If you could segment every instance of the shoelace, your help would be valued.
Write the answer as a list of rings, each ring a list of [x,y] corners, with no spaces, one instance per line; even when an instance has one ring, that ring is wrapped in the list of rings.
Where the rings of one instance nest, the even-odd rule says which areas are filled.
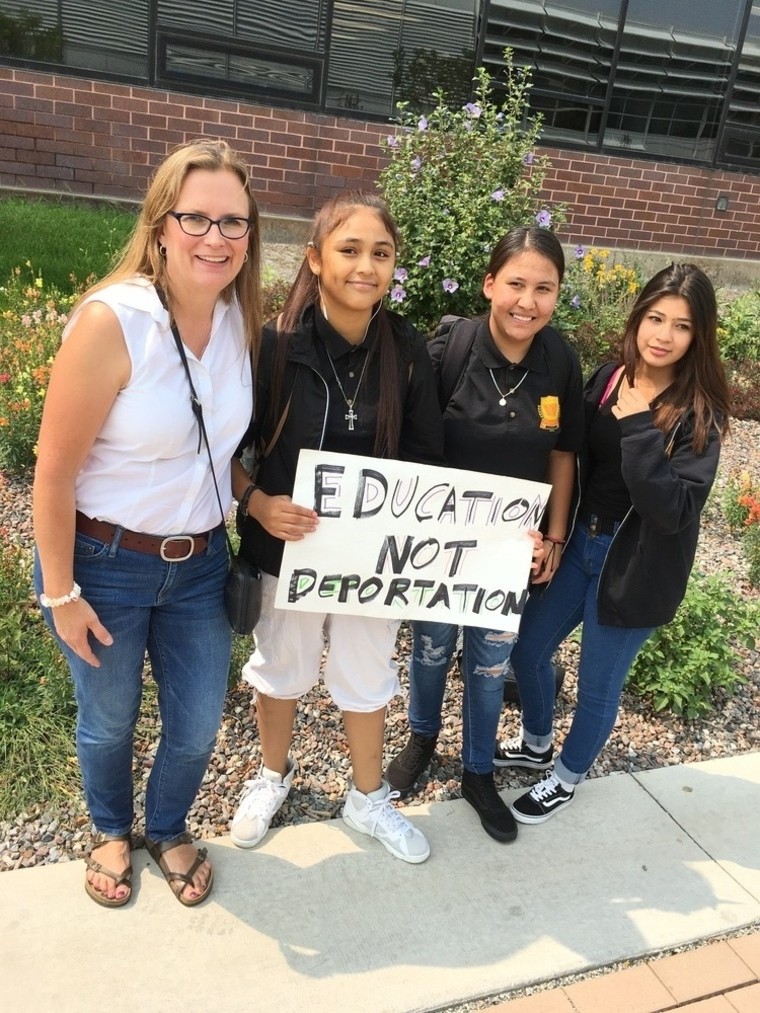
[[[268,816],[268,810],[277,799],[283,786],[262,778],[244,782],[247,791],[240,803],[240,810],[245,812],[246,816]]]
[[[522,752],[522,745],[523,745],[521,736],[516,736],[510,739],[504,740],[501,743],[501,750],[504,752]]]
[[[369,812],[372,822],[373,833],[379,825],[383,831],[391,834],[400,833],[405,835],[413,830],[412,824],[392,805],[392,801],[400,797],[400,792],[392,791],[383,799],[369,802]]]
[[[531,792],[534,798],[540,801],[549,796],[563,789],[556,775],[552,772],[542,781],[535,785]]]

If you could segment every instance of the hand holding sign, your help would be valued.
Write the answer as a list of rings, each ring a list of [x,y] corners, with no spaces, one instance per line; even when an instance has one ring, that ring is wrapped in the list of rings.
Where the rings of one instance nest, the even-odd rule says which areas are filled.
[[[317,530],[302,541],[286,545],[275,607],[415,619],[425,619],[515,631],[524,605],[539,523],[551,488],[544,484],[451,469],[314,451],[301,451],[293,496],[300,502],[312,502],[321,521]]]

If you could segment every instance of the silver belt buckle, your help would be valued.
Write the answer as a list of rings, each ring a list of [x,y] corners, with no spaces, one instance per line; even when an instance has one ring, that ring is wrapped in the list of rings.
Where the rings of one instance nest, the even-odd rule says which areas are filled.
[[[195,537],[187,535],[182,535],[178,536],[167,536],[162,540],[159,552],[161,559],[167,562],[180,562],[185,561],[193,555],[195,548]],[[176,556],[170,557],[165,554],[165,548],[168,543],[172,543],[186,540],[189,544],[189,549],[184,556]]]

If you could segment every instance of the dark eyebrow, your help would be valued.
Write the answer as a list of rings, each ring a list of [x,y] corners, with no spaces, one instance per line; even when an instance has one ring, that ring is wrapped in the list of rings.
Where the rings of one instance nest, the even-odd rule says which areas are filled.
[[[391,241],[385,240],[375,240],[371,242],[373,246],[384,246],[393,249],[394,245]],[[365,241],[361,239],[348,237],[341,240],[339,242],[359,244]]]

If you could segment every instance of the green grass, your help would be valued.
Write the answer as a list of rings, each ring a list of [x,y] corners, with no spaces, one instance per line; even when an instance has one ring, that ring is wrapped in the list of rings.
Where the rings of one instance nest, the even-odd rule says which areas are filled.
[[[121,250],[135,222],[135,213],[108,206],[89,207],[67,202],[14,198],[0,200],[0,279],[7,279],[12,271],[29,263],[36,276],[41,274],[46,288],[53,287],[64,293],[70,293],[89,276],[103,277],[109,269],[115,255]]]

